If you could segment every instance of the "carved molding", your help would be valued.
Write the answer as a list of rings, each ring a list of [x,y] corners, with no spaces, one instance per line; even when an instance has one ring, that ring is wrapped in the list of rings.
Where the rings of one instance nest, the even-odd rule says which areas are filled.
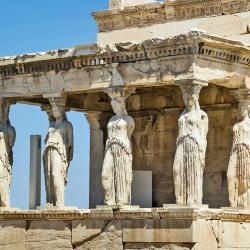
[[[135,27],[139,27],[161,23],[183,20],[201,17],[218,16],[228,14],[232,14],[240,12],[244,12],[250,10],[250,4],[248,0],[239,0],[235,1],[225,0],[193,0],[189,1],[181,0],[176,1],[165,1],[165,3],[159,3],[147,4],[138,6],[128,7],[121,10],[113,10],[99,11],[92,14],[96,21],[99,27],[100,32],[103,32],[121,29]]]
[[[250,211],[242,209],[176,209],[176,211],[172,209],[162,208],[154,208],[150,209],[140,208],[138,209],[114,209],[116,210],[108,209],[83,209],[55,210],[57,209],[49,210],[38,210],[34,211],[18,210],[10,209],[12,210],[0,210],[0,220],[45,220],[47,219],[52,220],[112,220],[116,219],[120,220],[133,219],[153,219],[158,217],[158,219],[192,219],[194,220],[201,219],[229,221],[240,222],[250,222]]]
[[[43,56],[37,55],[30,59],[25,59],[20,56],[7,59],[5,58],[0,58],[0,76],[3,80],[13,76],[32,74],[35,78],[41,76],[46,72],[67,72],[68,70],[85,68],[90,70],[95,69],[108,69],[113,75],[112,85],[117,85],[121,86],[123,84],[122,79],[119,75],[117,69],[118,65],[124,63],[157,59],[161,61],[172,60],[177,60],[196,55],[199,57],[193,60],[201,59],[206,60],[219,60],[226,63],[236,63],[248,67],[250,64],[250,49],[245,47],[241,43],[233,42],[228,40],[207,35],[201,32],[193,31],[185,35],[180,35],[172,38],[162,39],[154,39],[145,41],[140,44],[130,44],[125,46],[124,44],[116,44],[113,48],[107,47],[101,52],[97,50],[90,55],[80,55],[76,57],[77,49],[73,52],[71,52],[65,57],[58,56],[56,57],[49,56],[51,52],[47,52],[46,60],[43,59]],[[20,61],[25,61],[20,68]]]

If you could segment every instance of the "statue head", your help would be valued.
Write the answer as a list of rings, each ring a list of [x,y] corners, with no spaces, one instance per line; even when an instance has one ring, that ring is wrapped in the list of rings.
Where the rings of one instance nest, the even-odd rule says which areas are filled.
[[[114,96],[111,100],[111,105],[115,114],[118,115],[125,115],[127,114],[126,107],[126,102],[125,97],[119,96],[115,97]]]
[[[130,95],[130,94],[136,90],[134,88],[128,89],[127,89],[123,87],[111,87],[113,88],[108,88],[106,91],[110,97],[111,99],[111,105],[115,114],[118,115],[127,115],[126,104],[126,100]]]
[[[190,110],[193,108],[198,109],[196,110],[200,109],[199,102],[199,94],[202,87],[202,85],[198,84],[184,84],[180,86],[182,91],[183,95],[184,102],[187,109]]]
[[[53,115],[53,116],[56,120],[60,119],[64,119],[65,117],[65,111],[66,99],[64,98],[50,98],[51,110],[51,115]],[[50,119],[52,120],[51,116]]]
[[[250,118],[250,102],[243,102],[239,104],[240,108],[239,106],[240,110],[240,113],[243,119],[248,118]]]

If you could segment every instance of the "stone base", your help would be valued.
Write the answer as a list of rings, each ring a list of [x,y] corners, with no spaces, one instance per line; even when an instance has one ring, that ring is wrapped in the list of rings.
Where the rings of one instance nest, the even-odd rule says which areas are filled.
[[[221,209],[226,212],[233,212],[231,213],[236,212],[240,212],[249,213],[250,215],[250,207],[246,208],[240,207],[222,207]]]
[[[135,250],[144,250],[148,249],[163,250],[167,249],[176,250],[229,250],[231,249],[250,250],[250,213],[245,213],[244,210],[234,210],[210,209],[194,211],[194,208],[171,206],[175,209],[156,208],[150,209],[113,210],[112,208],[106,209],[102,209],[98,209],[58,212],[54,210],[18,211],[0,212],[0,249],[7,250],[17,249],[20,250],[43,249],[77,250],[98,249]],[[155,220],[154,213],[158,210],[159,218]]]
[[[132,210],[141,208],[139,207],[141,206],[129,205],[99,205],[95,208],[98,209],[110,209],[114,210],[121,209]]]
[[[12,208],[0,207],[0,212],[10,212],[21,211],[21,209],[17,208]]]
[[[206,204],[189,204],[185,205],[173,204],[163,204],[164,209],[165,208],[172,209],[207,209],[210,207]]]
[[[54,210],[65,211],[75,211],[77,210],[78,212],[79,208],[77,207],[70,207],[66,206],[62,207],[54,206],[50,204],[48,204],[43,207],[37,207],[37,210],[47,210],[47,211],[51,210],[56,211]]]

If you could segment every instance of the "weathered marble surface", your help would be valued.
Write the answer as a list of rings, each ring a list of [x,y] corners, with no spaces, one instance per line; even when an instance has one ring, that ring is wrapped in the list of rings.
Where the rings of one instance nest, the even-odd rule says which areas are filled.
[[[107,218],[107,214],[100,213],[96,210],[87,211],[81,211],[61,210],[61,215],[57,212],[47,211],[47,215],[53,216],[48,220],[35,219],[34,213],[24,211],[4,212],[0,212],[1,217],[4,213],[12,217],[12,219],[5,219],[0,221],[0,250],[12,249],[29,250],[38,249],[42,250],[57,249],[104,249],[111,250],[115,249],[119,250],[126,249],[141,249],[198,250],[239,249],[246,250],[250,248],[250,240],[248,236],[250,232],[250,212],[238,210],[186,209],[175,208],[167,209],[163,208],[153,209],[117,210],[111,213],[119,219],[111,218]],[[45,215],[43,211],[37,211],[36,215]],[[22,220],[16,218],[22,215]],[[83,218],[84,213],[88,218]]]
[[[47,104],[44,99],[37,96],[44,97],[49,94],[55,94],[68,93],[70,98],[73,94],[86,93],[90,91],[103,91],[108,87],[115,85],[125,85],[129,87],[137,86],[142,87],[157,87],[160,85],[173,85],[184,81],[191,82],[194,80],[211,84],[233,88],[240,88],[249,86],[250,71],[248,65],[250,54],[250,50],[241,43],[223,39],[201,33],[202,32],[193,31],[188,33],[169,38],[154,39],[148,40],[138,43],[131,42],[105,46],[103,45],[93,45],[86,48],[78,47],[61,51],[51,51],[44,53],[31,54],[12,57],[0,58],[0,80],[2,83],[0,86],[1,96],[10,97],[30,103]],[[75,108],[73,104],[71,108]]]
[[[141,5],[150,3],[157,2],[154,0],[109,0],[109,8],[112,9],[123,9],[125,7],[133,6],[137,5]]]
[[[33,222],[29,222],[29,226],[27,230],[25,249],[30,250],[38,249],[40,250],[61,249],[59,250],[74,249],[72,248],[71,239],[71,222],[63,221],[55,221],[54,223],[50,221],[31,221]]]
[[[26,229],[27,222],[24,220],[12,220],[6,221],[8,220],[4,221],[0,221],[0,249],[3,250],[11,250],[15,249],[22,250],[26,250],[26,238],[27,234]]]

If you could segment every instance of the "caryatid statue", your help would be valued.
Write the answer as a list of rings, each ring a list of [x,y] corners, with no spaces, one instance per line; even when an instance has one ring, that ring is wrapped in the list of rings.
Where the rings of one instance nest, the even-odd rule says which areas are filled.
[[[180,117],[178,122],[179,128],[177,143],[177,148],[173,167],[176,203],[179,205],[190,205],[194,204],[198,205],[202,204],[203,190],[203,173],[205,165],[205,158],[207,143],[206,139],[208,131],[208,117],[206,113],[200,109],[199,101],[199,95],[202,85],[196,84],[183,84],[181,87],[186,108]]]
[[[228,183],[229,199],[231,207],[235,207],[250,208],[250,100],[240,100],[239,107],[240,113],[241,111],[242,120],[233,127],[233,142],[227,174],[228,178]]]
[[[10,104],[7,100],[0,99],[0,207],[10,208],[10,187],[12,171],[13,157],[12,147],[13,147],[15,142],[16,136],[15,128],[10,124],[9,117],[9,112]]]
[[[105,197],[105,205],[116,206],[131,205],[131,194],[132,176],[133,178],[132,169],[132,152],[131,137],[133,133],[135,125],[133,118],[129,116],[126,110],[126,98],[130,95],[127,91],[123,89],[118,87],[107,91],[111,99],[111,103],[113,110],[115,114],[109,121],[107,126],[108,134],[107,142],[106,143],[105,154],[102,172],[102,184],[104,189]]]
[[[67,119],[65,110],[66,98],[59,98],[50,98],[51,110],[48,114],[50,123],[47,136],[45,140],[45,149],[43,157],[44,162],[45,178],[46,187],[47,203],[57,207],[64,207],[64,197],[65,187],[67,183],[67,177],[69,165],[73,157],[73,128],[71,123]]]

